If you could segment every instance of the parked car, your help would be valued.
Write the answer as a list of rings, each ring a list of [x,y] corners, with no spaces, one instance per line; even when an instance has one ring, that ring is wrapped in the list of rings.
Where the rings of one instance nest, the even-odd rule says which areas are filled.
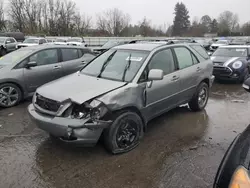
[[[79,37],[73,37],[67,40],[67,42],[68,45],[80,46],[84,46],[87,47],[87,45],[84,40],[83,38]]]
[[[28,47],[19,49],[4,56],[0,59],[0,107],[9,107],[13,106],[17,104],[23,99],[28,97],[32,95],[38,87],[46,83],[59,78],[78,71],[88,62],[95,57],[89,49],[80,47],[67,46],[61,47],[53,45],[40,45],[38,46]]]
[[[16,48],[18,49],[23,47],[34,46],[40,45],[48,42],[47,41],[45,38],[36,38],[30,37],[32,38],[28,38],[23,41],[23,43],[21,43],[17,44],[17,47]]]
[[[148,122],[152,119],[182,104],[188,103],[190,108],[194,111],[198,111],[204,109],[208,101],[209,89],[212,85],[214,77],[212,74],[213,68],[212,62],[204,49],[198,44],[186,44],[170,45],[155,43],[140,43],[136,44],[128,44],[115,47],[102,54],[90,62],[80,71],[38,88],[33,98],[33,102],[28,108],[29,113],[40,129],[44,130],[54,137],[69,143],[76,143],[90,145],[95,145],[103,133],[105,144],[108,150],[114,154],[128,152],[137,146],[142,139]]]
[[[13,51],[16,50],[17,41],[14,38],[10,37],[0,37],[0,56],[6,55],[5,54]]]
[[[0,36],[3,37],[8,37],[13,38],[18,42],[23,42],[25,40],[25,36],[24,33],[20,32],[3,32],[5,33],[0,33]]]
[[[230,43],[230,45],[246,45],[250,44],[250,43],[249,39],[245,38],[239,38],[237,39],[233,39]]]
[[[211,45],[209,41],[210,40],[204,39],[195,39],[195,42],[199,43],[201,45],[208,51],[210,50],[210,45]]]
[[[105,43],[102,47],[98,48],[94,48],[93,51],[95,54],[100,54],[116,46],[126,44],[126,41],[110,40],[109,41]]]
[[[245,79],[249,77],[250,67],[250,44],[249,46],[245,45],[229,45],[227,46],[222,46],[218,49],[212,54],[211,59],[213,61],[214,69],[214,74],[217,80],[233,80],[243,82]]]
[[[213,52],[218,49],[218,47],[228,45],[231,43],[227,40],[219,40],[214,43],[212,45],[211,43],[210,50],[211,51]]]
[[[250,124],[243,132],[236,136],[236,137],[230,145],[225,154],[217,171],[216,177],[214,183],[213,188],[222,188],[226,187],[233,188],[246,188],[250,187]],[[246,91],[250,92],[250,78],[249,78],[244,82],[243,87]]]
[[[57,45],[67,45],[67,40],[69,39],[63,38],[57,38],[56,40],[55,38],[54,44]]]

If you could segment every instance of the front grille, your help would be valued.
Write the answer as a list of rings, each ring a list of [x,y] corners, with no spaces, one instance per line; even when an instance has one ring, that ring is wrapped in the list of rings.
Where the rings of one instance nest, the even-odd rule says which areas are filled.
[[[232,74],[232,70],[230,68],[221,66],[217,66],[213,68],[213,73],[214,75],[225,76],[230,76]]]
[[[45,110],[53,112],[57,112],[60,106],[59,102],[46,98],[38,94],[37,93],[36,99],[36,103],[35,101],[36,105],[37,105],[41,108]]]
[[[225,63],[223,62],[217,62],[215,61],[213,62],[214,66],[219,66],[217,65],[221,66]]]

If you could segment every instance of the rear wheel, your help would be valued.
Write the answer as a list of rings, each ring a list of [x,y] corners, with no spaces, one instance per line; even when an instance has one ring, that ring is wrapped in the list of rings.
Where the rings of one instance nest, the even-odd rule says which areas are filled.
[[[208,85],[204,82],[202,82],[198,87],[196,92],[193,97],[189,103],[189,106],[191,110],[196,111],[200,111],[204,109],[208,101],[209,93],[209,89]]]
[[[144,133],[143,130],[143,123],[140,117],[140,116],[133,112],[123,112],[118,114],[117,114],[115,119],[113,123],[104,133],[104,140],[107,150],[114,154],[124,153],[129,151],[133,149],[137,146],[138,146],[140,141],[142,138]]]
[[[7,52],[6,51],[3,47],[1,47],[0,54],[2,56],[6,55]]]
[[[11,107],[16,105],[21,101],[22,97],[22,93],[19,87],[15,85],[10,83],[5,83],[7,84],[1,84],[0,87],[0,107],[2,107],[6,108]]]

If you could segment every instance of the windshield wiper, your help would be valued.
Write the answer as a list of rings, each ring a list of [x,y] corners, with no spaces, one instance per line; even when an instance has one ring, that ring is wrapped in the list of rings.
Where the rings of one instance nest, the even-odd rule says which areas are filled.
[[[103,73],[109,62],[110,62],[117,51],[117,50],[113,52],[107,59],[103,64],[101,68],[100,72],[97,77],[100,78],[101,78],[101,74]]]
[[[123,83],[125,81],[125,77],[128,69],[130,68],[131,62],[131,55],[130,53],[128,62],[125,68],[123,74],[122,79]]]

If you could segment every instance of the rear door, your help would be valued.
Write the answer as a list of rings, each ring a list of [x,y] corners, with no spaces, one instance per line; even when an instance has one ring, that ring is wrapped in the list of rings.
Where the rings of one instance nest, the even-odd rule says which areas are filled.
[[[55,49],[48,49],[37,52],[26,59],[27,63],[30,62],[35,61],[37,64],[37,66],[29,68],[24,68],[24,76],[26,84],[26,86],[29,92],[33,92],[39,87],[44,84],[59,78],[63,76],[62,71],[62,66],[60,62],[59,63],[58,49],[53,48]]]
[[[178,94],[180,90],[180,86],[179,79],[180,76],[178,71],[176,71],[177,69],[171,49],[164,49],[162,50],[155,53],[155,54],[150,61],[148,65],[148,71],[152,69],[159,69],[163,70],[164,74],[164,76],[163,80],[154,81],[151,83],[151,87],[147,87],[146,90],[146,94],[147,98],[146,103],[146,112],[150,117],[150,119],[174,107],[175,107],[178,102]]]
[[[61,59],[63,67],[63,74],[66,75],[79,71],[89,60],[89,57],[84,57],[84,52],[81,50],[83,49],[73,48],[61,48]]]
[[[199,77],[202,71],[202,67],[199,65],[199,61],[195,55],[188,48],[183,46],[184,47],[175,47],[174,50],[175,56],[178,63],[178,65],[180,76],[180,90],[181,88],[180,95],[180,102],[186,102],[191,99],[191,98],[196,90],[199,81]]]

